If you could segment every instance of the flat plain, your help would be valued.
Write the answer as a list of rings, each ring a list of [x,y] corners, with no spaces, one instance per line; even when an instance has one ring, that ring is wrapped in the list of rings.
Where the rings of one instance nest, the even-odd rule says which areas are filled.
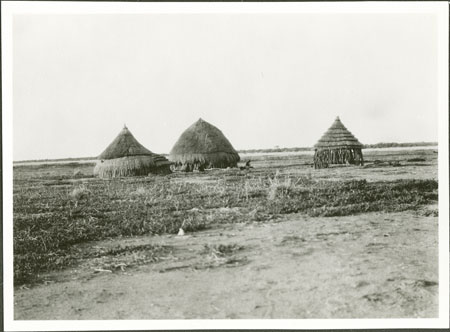
[[[367,150],[364,167],[347,166],[316,170],[311,167],[311,156],[306,154],[241,155],[243,161],[251,160],[252,169],[211,170],[201,173],[174,173],[169,175],[105,180],[92,177],[93,164],[88,162],[24,164],[14,166],[14,319],[139,319],[278,318],[375,318],[436,317],[438,313],[438,183],[437,150],[431,149]],[[181,227],[186,235],[177,235]]]

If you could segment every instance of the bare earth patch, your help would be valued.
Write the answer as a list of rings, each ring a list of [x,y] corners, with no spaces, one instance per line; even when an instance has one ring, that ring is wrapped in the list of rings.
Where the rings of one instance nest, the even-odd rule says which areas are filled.
[[[44,282],[32,288],[20,287],[15,289],[15,319],[149,319],[292,318],[375,318],[438,317],[438,219],[434,214],[411,212],[397,213],[369,213],[355,216],[314,218],[298,215],[289,215],[279,222],[223,224],[208,230],[184,235],[145,236],[88,243],[78,248],[85,257],[76,268],[51,273],[43,277]],[[125,251],[120,248],[135,248]]]

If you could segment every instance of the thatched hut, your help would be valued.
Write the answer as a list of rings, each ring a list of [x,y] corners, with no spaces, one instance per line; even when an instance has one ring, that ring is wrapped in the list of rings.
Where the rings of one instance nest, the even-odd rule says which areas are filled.
[[[363,165],[362,145],[354,136],[342,123],[338,116],[332,125],[323,135],[314,147],[315,151],[314,158],[314,168],[326,168],[331,164],[344,164]]]
[[[219,168],[236,167],[237,163],[240,159],[239,155],[228,140],[218,128],[203,120],[200,119],[184,131],[172,149],[169,156],[169,160],[174,163],[174,168],[178,170],[185,171],[201,170],[211,168]]]
[[[108,178],[132,176],[145,176],[151,174],[166,174],[171,172],[170,167],[170,162],[163,156],[153,153],[140,144],[131,133],[125,125],[122,130],[114,140],[98,158],[99,160],[94,169],[94,175],[104,178]]]

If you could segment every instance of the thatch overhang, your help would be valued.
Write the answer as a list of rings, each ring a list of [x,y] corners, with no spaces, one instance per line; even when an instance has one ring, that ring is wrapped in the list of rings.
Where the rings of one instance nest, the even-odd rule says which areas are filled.
[[[200,119],[185,130],[174,145],[169,156],[169,160],[180,167],[186,166],[188,170],[194,169],[195,167],[206,168],[217,168],[236,167],[237,163],[240,159],[239,155],[225,136],[218,128],[200,118]]]

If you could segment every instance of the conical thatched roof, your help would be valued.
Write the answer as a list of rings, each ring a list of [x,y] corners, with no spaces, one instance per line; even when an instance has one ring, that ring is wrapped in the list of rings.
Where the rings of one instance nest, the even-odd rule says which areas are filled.
[[[170,162],[163,156],[153,153],[138,142],[131,133],[126,126],[125,126],[119,134],[114,140],[98,158],[100,159],[94,169],[94,174],[104,178],[147,175],[151,173],[156,174],[165,174],[170,173]]]
[[[315,149],[330,149],[353,148],[358,148],[360,149],[364,146],[354,136],[342,123],[338,116],[332,125],[323,135],[318,142],[314,146]]]
[[[132,156],[149,155],[155,155],[139,143],[125,125],[119,134],[107,148],[103,152],[98,158],[106,160]]]
[[[200,119],[184,131],[172,149],[170,153],[169,159],[174,162],[185,163],[193,163],[198,162],[207,164],[210,163],[212,167],[223,167],[234,166],[240,160],[239,155],[228,140],[218,128],[203,120]]]

